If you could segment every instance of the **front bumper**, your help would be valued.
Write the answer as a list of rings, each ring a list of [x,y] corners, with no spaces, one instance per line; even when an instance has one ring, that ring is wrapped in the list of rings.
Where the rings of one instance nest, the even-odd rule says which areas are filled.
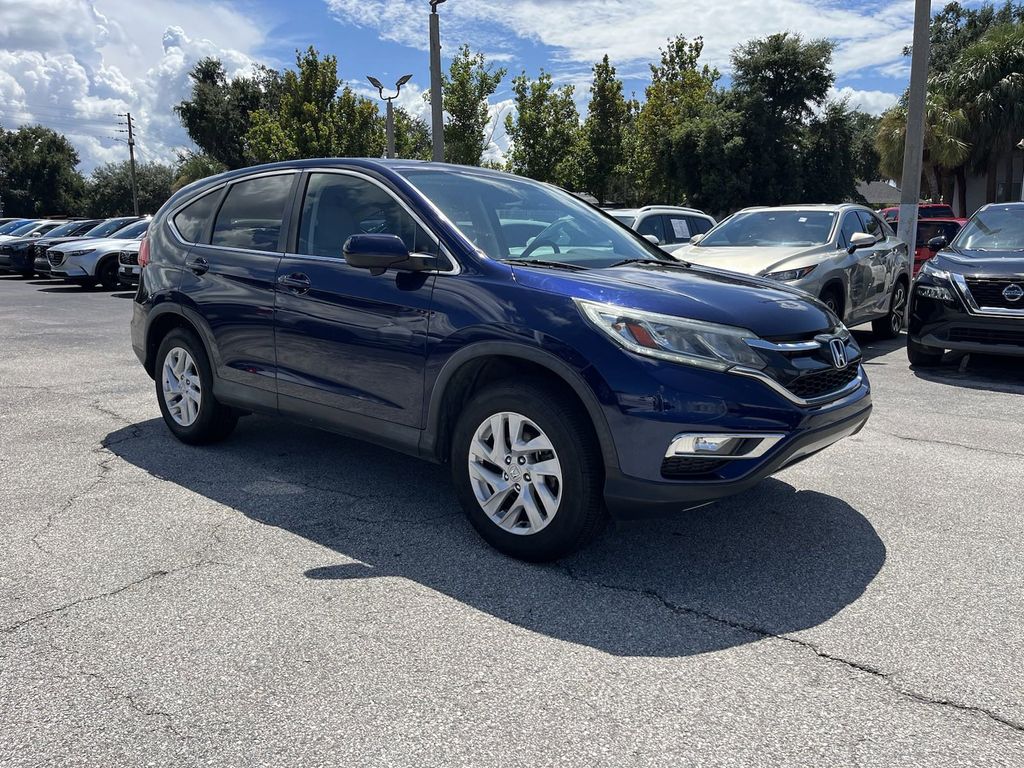
[[[51,276],[66,279],[79,279],[91,276],[89,272],[80,266],[72,264],[65,263],[58,266],[51,267],[50,272]]]
[[[1014,316],[972,311],[967,309],[959,292],[948,282],[922,278],[916,284],[911,300],[908,329],[909,338],[917,344],[937,350],[951,350],[956,352],[1024,357],[1024,313]],[[919,284],[945,287],[953,298],[952,302],[924,297],[917,290]]]
[[[610,513],[618,519],[630,519],[668,515],[703,505],[747,490],[771,475],[826,448],[844,438],[858,433],[868,421],[872,408],[870,396],[865,393],[852,408],[840,408],[840,414],[846,414],[823,426],[793,433],[778,443],[761,459],[754,461],[738,460],[734,465],[748,465],[738,477],[725,480],[694,481],[683,484],[651,481],[627,476],[613,469],[606,474],[605,490],[606,503]]]
[[[141,267],[134,265],[128,265],[120,264],[118,274],[119,280],[123,283],[131,285],[138,285],[140,279]]]

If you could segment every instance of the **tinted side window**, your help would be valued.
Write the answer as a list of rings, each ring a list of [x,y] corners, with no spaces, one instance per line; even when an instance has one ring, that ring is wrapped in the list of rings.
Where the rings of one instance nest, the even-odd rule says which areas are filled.
[[[691,236],[697,234],[705,234],[714,226],[711,221],[702,217],[692,216],[687,217],[690,227]]]
[[[207,231],[207,227],[214,214],[220,196],[219,190],[207,194],[185,207],[174,216],[173,221],[175,227],[183,239],[188,242],[200,242]]]
[[[884,235],[881,224],[872,214],[862,211],[858,211],[863,227],[862,231],[867,233],[878,239],[884,237]]]
[[[392,234],[400,236],[411,253],[437,253],[437,246],[427,233],[389,193],[367,180],[348,175],[327,173],[312,173],[309,178],[302,209],[297,250],[302,254],[341,258],[344,242],[354,234]]]
[[[637,232],[642,236],[653,235],[657,237],[659,245],[666,242],[664,225],[663,224],[663,217],[658,215],[651,215],[643,219],[637,228]]]
[[[857,213],[851,212],[844,217],[840,237],[840,245],[844,248],[849,247],[852,236],[857,233],[863,231],[863,225]]]
[[[675,216],[666,216],[667,224],[667,231],[671,235],[673,243],[681,243],[688,242],[693,233],[692,229],[690,225],[689,217]]]
[[[254,178],[236,183],[231,186],[217,215],[211,244],[234,248],[264,251],[277,251],[284,212],[293,180],[292,174]]]

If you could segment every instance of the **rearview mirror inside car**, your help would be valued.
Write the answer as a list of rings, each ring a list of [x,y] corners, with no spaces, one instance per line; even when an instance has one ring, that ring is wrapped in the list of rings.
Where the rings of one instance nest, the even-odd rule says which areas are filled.
[[[426,271],[436,268],[436,259],[432,256],[424,254],[411,254],[401,238],[392,234],[366,234],[350,236],[343,245],[343,257],[348,264],[354,267],[368,269],[372,275],[379,275],[392,268],[404,271]]]
[[[867,233],[861,232],[857,232],[850,237],[848,250],[851,254],[857,250],[875,245],[876,241],[875,237]]]
[[[942,235],[931,238],[927,243],[927,248],[933,252],[936,253],[948,245],[948,241],[946,237]]]

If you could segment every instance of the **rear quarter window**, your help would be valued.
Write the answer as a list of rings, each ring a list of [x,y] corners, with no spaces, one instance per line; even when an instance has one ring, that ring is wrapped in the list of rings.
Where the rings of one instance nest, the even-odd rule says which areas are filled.
[[[290,194],[294,174],[259,177],[240,181],[231,186],[216,217],[211,244],[232,248],[272,252],[278,251],[285,206]]]
[[[217,203],[220,197],[219,190],[208,193],[179,211],[173,218],[174,227],[185,241],[195,243],[203,241],[210,222],[216,210]]]

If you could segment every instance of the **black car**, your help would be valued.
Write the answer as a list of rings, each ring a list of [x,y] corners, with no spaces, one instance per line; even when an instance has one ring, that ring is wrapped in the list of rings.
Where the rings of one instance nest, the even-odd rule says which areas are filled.
[[[144,217],[134,216],[125,216],[105,219],[96,219],[90,220],[90,226],[76,236],[69,236],[59,240],[47,237],[46,247],[34,249],[34,271],[41,275],[50,275],[51,267],[46,254],[49,249],[67,242],[80,239],[95,239],[111,237],[117,232],[138,221]]]
[[[36,262],[40,255],[45,256],[46,250],[54,245],[81,238],[87,232],[96,226],[101,220],[75,220],[69,221],[53,229],[44,236],[6,242],[0,248],[6,257],[5,266],[11,271],[29,277],[42,270],[36,269]]]
[[[1024,356],[1024,207],[1023,203],[990,204],[979,210],[948,245],[941,236],[928,243],[937,254],[923,266],[912,291],[908,332],[908,357],[913,366],[939,365],[945,350],[1001,355]]]

